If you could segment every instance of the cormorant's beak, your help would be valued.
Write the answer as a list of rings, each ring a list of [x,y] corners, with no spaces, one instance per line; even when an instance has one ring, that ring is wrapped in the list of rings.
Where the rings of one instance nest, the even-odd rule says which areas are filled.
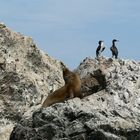
[[[119,42],[119,40],[116,40],[116,42]]]

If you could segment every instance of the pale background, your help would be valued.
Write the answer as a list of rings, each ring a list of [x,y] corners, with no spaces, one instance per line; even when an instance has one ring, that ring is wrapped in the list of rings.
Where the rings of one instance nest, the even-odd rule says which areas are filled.
[[[75,0],[1,0],[0,7],[0,22],[3,22],[14,31],[20,32],[27,36],[32,36],[38,47],[44,51],[51,56],[64,62],[68,66],[72,69],[76,68],[82,60],[86,57],[95,57],[95,52],[99,39],[104,40],[106,48],[103,54],[107,57],[111,57],[111,53],[109,49],[111,45],[111,41],[115,38],[119,40],[117,44],[119,51],[119,57],[121,58],[139,60],[140,58],[140,19],[140,0]]]

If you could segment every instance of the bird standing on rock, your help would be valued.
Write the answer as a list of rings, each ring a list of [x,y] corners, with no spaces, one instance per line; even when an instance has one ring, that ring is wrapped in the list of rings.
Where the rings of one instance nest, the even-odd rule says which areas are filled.
[[[111,45],[110,49],[112,53],[112,59],[115,55],[116,60],[118,57],[118,50],[115,44],[115,42],[118,42],[120,40],[113,39],[112,42],[112,47]]]
[[[97,43],[99,44],[96,50],[96,57],[98,58],[101,54],[101,52],[103,52],[105,48],[104,45],[103,41],[101,40]]]

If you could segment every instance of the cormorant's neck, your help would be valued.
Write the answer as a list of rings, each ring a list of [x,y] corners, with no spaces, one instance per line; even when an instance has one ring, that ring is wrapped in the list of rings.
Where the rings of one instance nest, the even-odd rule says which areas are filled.
[[[113,40],[113,46],[115,46],[115,42]]]

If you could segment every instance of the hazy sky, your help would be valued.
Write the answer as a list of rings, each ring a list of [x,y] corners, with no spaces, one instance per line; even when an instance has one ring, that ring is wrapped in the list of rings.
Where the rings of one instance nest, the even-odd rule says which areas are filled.
[[[122,58],[140,60],[140,43],[139,45],[140,37],[140,0],[76,0],[1,0],[0,7],[0,21],[3,22],[14,31],[20,32],[27,36],[31,36],[40,48],[48,54],[53,57],[57,59],[61,60],[68,66],[73,69],[77,67],[82,60],[86,57],[95,57],[95,51],[99,40],[104,40],[106,49],[103,54],[104,55],[110,58],[111,54],[110,49],[112,39],[116,38],[120,41],[116,44],[119,50],[119,57]]]

